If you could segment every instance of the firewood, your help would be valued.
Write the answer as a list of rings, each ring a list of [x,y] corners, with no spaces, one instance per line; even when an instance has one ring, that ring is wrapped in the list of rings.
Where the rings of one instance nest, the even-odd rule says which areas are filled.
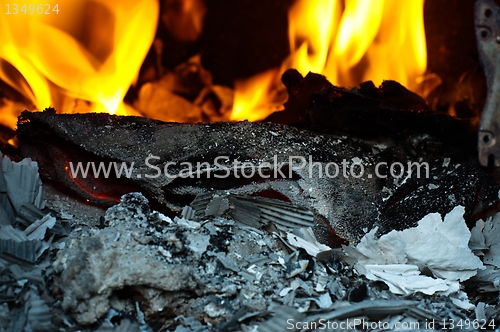
[[[304,77],[294,69],[290,69],[283,74],[282,80],[287,88],[289,98],[283,111],[272,114],[266,120],[271,122],[294,125],[303,128],[323,132],[343,133],[356,137],[366,139],[375,139],[383,137],[389,137],[401,140],[406,140],[411,137],[425,134],[445,144],[476,151],[477,124],[475,119],[459,119],[443,113],[430,110],[424,99],[394,81],[386,81],[378,88],[369,80],[352,89],[346,89],[334,86],[322,75],[310,73]]]
[[[119,194],[139,188],[156,201],[178,211],[191,202],[197,194],[211,193],[234,197],[241,195],[257,196],[264,192],[273,192],[294,204],[328,220],[336,234],[346,240],[356,242],[369,230],[378,225],[381,234],[394,229],[402,229],[413,226],[424,216],[431,212],[445,214],[458,205],[466,206],[466,218],[471,219],[497,201],[500,187],[467,150],[456,148],[447,148],[446,144],[437,149],[415,147],[423,141],[412,142],[389,139],[382,141],[367,141],[344,135],[320,133],[289,126],[269,123],[227,123],[187,124],[169,123],[138,117],[123,117],[104,114],[57,114],[53,109],[38,113],[23,112],[18,125],[18,135],[21,156],[29,156],[38,162],[42,176],[61,183],[93,201],[109,203],[118,199]],[[68,170],[70,161],[75,165],[79,162],[113,162],[135,164],[129,179],[118,178],[113,174],[109,178],[81,177],[72,178]],[[388,166],[379,168],[387,175],[390,163],[426,162],[429,166],[429,178],[423,169],[420,178],[413,176],[378,178],[375,174],[375,166],[383,161]],[[357,178],[349,174],[343,175],[342,164],[343,160],[352,164],[355,160],[363,164],[365,175]],[[244,161],[257,167],[262,166],[262,176],[257,173],[247,179],[242,176]],[[332,162],[341,166],[338,176],[329,178],[324,176],[325,165]],[[208,162],[210,172],[205,165],[199,175],[195,166],[189,175],[183,162],[197,163]],[[280,165],[294,156],[306,158],[303,169],[298,169],[300,162],[296,159],[289,165]],[[227,161],[218,160],[228,171],[215,164],[216,157],[227,156]],[[432,137],[427,146],[439,145],[440,141]],[[147,166],[144,161],[150,156],[156,156]],[[152,166],[158,167],[162,175],[151,178],[158,173]],[[222,176],[227,173],[231,175],[223,178],[214,178],[214,174]],[[162,171],[168,166],[168,178]],[[323,176],[319,178],[319,166],[323,171]],[[276,169],[285,174],[285,179]],[[358,175],[356,166],[353,173]]]

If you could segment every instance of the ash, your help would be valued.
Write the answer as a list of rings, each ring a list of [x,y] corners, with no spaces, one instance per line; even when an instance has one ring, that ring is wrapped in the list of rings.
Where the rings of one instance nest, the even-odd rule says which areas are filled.
[[[358,244],[335,249],[321,242],[308,211],[293,207],[295,218],[284,218],[291,208],[288,203],[230,195],[204,194],[199,196],[177,216],[172,219],[150,208],[148,200],[139,192],[122,195],[121,202],[106,210],[83,203],[46,184],[42,188],[37,164],[28,159],[15,163],[3,156],[0,165],[0,280],[0,331],[252,331],[323,330],[454,329],[495,329],[498,325],[498,298],[500,274],[500,214],[486,220],[479,220],[471,232],[465,225],[463,207],[457,207],[442,220],[440,214],[430,214],[422,219],[416,227],[375,237],[376,228],[367,233]],[[262,222],[261,213],[267,212],[277,208],[282,216]],[[242,218],[246,206],[259,215]]]
[[[472,311],[459,308],[449,297],[418,294],[403,296],[393,294],[384,283],[365,279],[344,262],[342,251],[330,249],[316,240],[308,228],[289,230],[268,227],[260,229],[218,216],[196,218],[188,206],[181,216],[172,219],[150,209],[147,199],[139,193],[131,193],[122,197],[122,202],[108,209],[99,224],[75,227],[69,235],[54,243],[41,263],[31,266],[46,282],[39,284],[19,273],[8,275],[17,279],[18,285],[7,284],[1,289],[4,297],[9,289],[17,300],[5,303],[0,308],[0,325],[4,331],[18,326],[27,331],[81,330],[111,331],[261,331],[304,330],[331,326],[359,319],[368,322],[386,322],[394,327],[403,323],[413,327],[434,321],[439,328],[439,322],[474,319],[479,312],[493,322],[497,312],[494,306],[482,304]],[[307,240],[307,245],[301,244],[288,234],[298,234]],[[10,271],[27,268],[14,264],[9,267]]]

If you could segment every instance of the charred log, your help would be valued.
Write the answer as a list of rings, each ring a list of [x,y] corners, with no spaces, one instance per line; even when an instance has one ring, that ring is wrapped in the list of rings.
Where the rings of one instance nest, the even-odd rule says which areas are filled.
[[[272,114],[266,120],[271,122],[295,125],[302,128],[323,132],[346,134],[365,139],[374,139],[384,137],[390,137],[402,140],[425,134],[436,139],[445,144],[475,151],[477,131],[477,123],[472,119],[457,119],[446,114],[430,110],[424,99],[394,81],[384,81],[378,89],[371,81],[365,82],[350,90],[334,86],[328,82],[324,76],[318,74],[310,73],[304,78],[295,69],[290,69],[283,74],[282,80],[287,88],[289,98],[283,111]]]
[[[378,225],[381,233],[413,226],[424,216],[431,212],[447,213],[457,205],[466,206],[466,217],[470,218],[497,201],[500,187],[467,150],[442,148],[417,149],[406,141],[387,140],[375,142],[344,136],[314,132],[289,126],[269,123],[231,123],[189,124],[167,123],[139,117],[122,117],[105,114],[91,114],[77,115],[57,114],[52,110],[40,113],[23,112],[18,127],[21,156],[29,156],[39,162],[42,175],[60,182],[89,198],[100,201],[95,193],[105,189],[109,194],[118,183],[123,190],[128,186],[139,187],[156,201],[178,211],[198,194],[207,193],[217,194],[225,197],[258,196],[260,192],[275,192],[286,197],[290,202],[328,220],[336,234],[345,239],[356,242],[369,230]],[[91,176],[77,183],[67,170],[68,162],[77,162],[97,161],[124,163],[134,166],[129,177],[111,180]],[[428,177],[423,168],[421,177],[405,175],[399,178],[390,177],[388,166],[397,162],[405,165],[416,162],[428,164]],[[342,169],[342,161],[350,163],[357,161],[364,166],[364,176],[356,178],[358,167]],[[338,176],[325,176],[325,165],[332,162],[341,166]],[[244,163],[260,167],[261,173],[256,172],[246,180],[242,175],[245,169]],[[388,167],[380,167],[379,172],[388,175],[385,179],[375,176],[375,166],[382,161]],[[187,170],[183,161],[194,165],[205,163],[204,168]],[[439,145],[440,141],[433,138],[428,146]],[[146,164],[145,159],[155,156]],[[304,166],[299,157],[305,158]],[[215,173],[220,177],[214,182]]]

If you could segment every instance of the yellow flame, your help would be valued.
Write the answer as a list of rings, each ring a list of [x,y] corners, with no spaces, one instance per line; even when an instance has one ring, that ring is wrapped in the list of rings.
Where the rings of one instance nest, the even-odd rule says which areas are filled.
[[[289,23],[289,37],[290,47],[292,51],[291,67],[296,68],[300,71],[305,70],[317,73],[322,73],[324,69],[330,47],[329,42],[335,34],[336,30],[335,22],[340,16],[340,6],[337,0],[313,0],[309,1],[297,1],[288,13]]]
[[[254,76],[246,80],[240,80],[235,82],[235,92],[233,108],[230,118],[233,121],[246,120],[253,121],[257,121],[278,110],[282,104],[275,100],[284,100],[276,95],[281,92],[275,89],[276,83],[280,78],[280,73],[278,69],[272,69]],[[251,112],[248,112],[248,105],[252,105]]]
[[[426,44],[423,17],[424,0],[297,0],[289,12],[289,35],[291,51],[290,58],[284,61],[280,73],[289,68],[295,68],[303,75],[312,72],[324,74],[332,84],[343,86],[354,86],[364,81],[371,80],[378,86],[383,80],[396,80],[414,92],[418,87],[417,81],[425,72],[427,63]],[[276,103],[276,94],[269,88],[270,93],[262,95],[261,85],[274,86],[275,91],[280,89],[279,83],[270,81],[265,82],[259,81],[258,85],[251,86],[252,78],[235,86],[235,107],[232,118],[240,120],[247,119],[259,120],[270,114],[262,111],[266,103]],[[250,97],[259,95],[258,103]],[[240,90],[238,86],[244,86],[246,90]],[[254,111],[255,107],[259,110],[257,116]]]
[[[93,103],[92,111],[125,112],[122,101],[128,89],[136,77],[154,37],[156,30],[159,7],[157,0],[45,0],[41,6],[40,1],[26,0],[16,4],[9,2],[10,8],[4,3],[0,13],[0,30],[2,34],[0,41],[0,78],[12,86],[35,104],[39,110],[52,105],[62,112],[70,112],[75,106],[75,101],[79,99]]]

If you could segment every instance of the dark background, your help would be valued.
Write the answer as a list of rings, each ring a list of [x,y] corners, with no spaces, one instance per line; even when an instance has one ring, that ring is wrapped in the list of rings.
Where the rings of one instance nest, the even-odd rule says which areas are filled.
[[[474,0],[426,0],[424,8],[424,22],[426,31],[428,58],[428,71],[439,74],[443,79],[448,78],[456,81],[465,73],[469,71],[474,71],[479,65],[474,26]]]

